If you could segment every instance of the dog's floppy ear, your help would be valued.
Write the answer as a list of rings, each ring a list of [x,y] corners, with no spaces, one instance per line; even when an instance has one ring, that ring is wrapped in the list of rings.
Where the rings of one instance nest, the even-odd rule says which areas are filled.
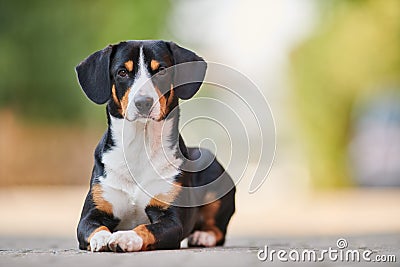
[[[175,94],[180,98],[185,100],[191,98],[199,89],[205,76],[207,65],[205,61],[200,57],[193,52],[179,46],[173,42],[166,42],[169,49],[172,54],[174,61],[174,65],[178,65],[177,67],[174,67],[174,84]],[[179,65],[177,64],[188,63],[190,62],[195,62],[192,64]]]
[[[110,45],[102,50],[101,50],[94,53],[88,57],[77,66],[76,70],[79,82],[81,87],[90,100],[91,100],[97,104],[103,104],[109,100],[111,96],[111,84],[109,70],[111,53],[112,51],[112,45]]]

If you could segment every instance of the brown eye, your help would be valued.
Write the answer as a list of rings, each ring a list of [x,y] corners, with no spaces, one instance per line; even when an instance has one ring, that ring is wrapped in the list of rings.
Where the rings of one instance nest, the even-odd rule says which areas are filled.
[[[118,74],[118,76],[122,77],[126,77],[128,73],[127,74],[127,70],[123,69],[122,69],[120,70],[119,70],[117,74]]]
[[[166,68],[164,67],[159,67],[158,72],[159,75],[163,75],[166,74]]]

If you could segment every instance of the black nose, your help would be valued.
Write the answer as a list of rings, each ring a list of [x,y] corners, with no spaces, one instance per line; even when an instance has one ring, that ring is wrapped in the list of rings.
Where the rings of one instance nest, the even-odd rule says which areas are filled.
[[[147,115],[149,112],[153,104],[153,98],[148,96],[144,96],[138,95],[134,98],[134,102],[136,107],[140,113],[145,114]]]

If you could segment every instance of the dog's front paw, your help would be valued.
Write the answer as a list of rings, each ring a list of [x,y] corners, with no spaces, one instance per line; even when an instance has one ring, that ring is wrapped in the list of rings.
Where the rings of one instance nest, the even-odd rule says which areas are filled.
[[[112,234],[108,231],[102,230],[103,231],[96,232],[90,240],[90,250],[93,252],[108,251],[108,240],[111,235]]]
[[[135,231],[132,230],[128,231],[118,231],[114,233],[109,237],[108,242],[108,248],[113,251],[116,252],[127,252],[140,251],[142,247],[143,243],[143,240]]]

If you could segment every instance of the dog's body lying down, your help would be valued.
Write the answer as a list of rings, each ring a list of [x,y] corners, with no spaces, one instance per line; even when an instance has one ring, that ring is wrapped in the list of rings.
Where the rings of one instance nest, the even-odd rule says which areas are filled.
[[[178,249],[182,240],[187,237],[189,246],[212,246],[224,244],[227,226],[235,209],[234,197],[235,191],[233,181],[209,151],[193,148],[186,148],[178,130],[179,111],[178,98],[189,99],[199,90],[206,71],[206,63],[194,53],[171,42],[157,41],[129,41],[109,46],[91,55],[76,67],[80,85],[88,97],[97,104],[107,103],[108,128],[95,151],[95,161],[88,193],[84,205],[77,231],[80,249],[95,251],[116,251],[125,252],[158,249]],[[194,67],[188,66],[183,69],[171,68],[193,61]],[[186,73],[182,80],[194,78],[192,83],[180,82],[182,72]],[[207,164],[201,163],[203,158],[210,159]]]

